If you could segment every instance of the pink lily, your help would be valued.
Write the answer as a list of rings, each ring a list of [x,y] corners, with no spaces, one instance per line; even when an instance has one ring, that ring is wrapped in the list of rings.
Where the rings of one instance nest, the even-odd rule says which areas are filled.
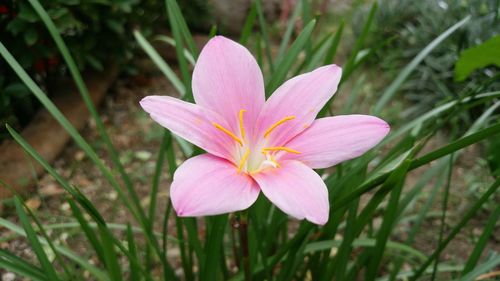
[[[234,41],[221,36],[216,36],[208,42],[202,51],[194,69],[192,87],[196,105],[166,96],[147,96],[140,103],[155,121],[179,136],[209,152],[188,159],[176,170],[170,191],[173,206],[178,216],[205,216],[245,210],[256,201],[260,191],[282,211],[298,219],[306,219],[314,223],[323,225],[328,221],[329,211],[328,190],[322,179],[313,169],[322,169],[359,156],[380,142],[390,130],[388,124],[379,118],[365,115],[347,115],[315,119],[317,114],[336,91],[341,75],[341,68],[335,65],[328,65],[290,79],[275,91],[269,99],[265,100],[263,76],[258,64],[247,49]]]

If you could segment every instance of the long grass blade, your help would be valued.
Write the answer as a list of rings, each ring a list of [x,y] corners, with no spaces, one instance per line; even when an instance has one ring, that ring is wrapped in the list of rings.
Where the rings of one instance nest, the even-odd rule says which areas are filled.
[[[228,220],[228,215],[221,215],[211,218],[210,229],[208,233],[206,238],[204,250],[205,254],[204,267],[203,265],[204,272],[201,273],[201,280],[216,280],[220,279],[219,269],[219,265],[221,257],[221,251],[223,244],[224,235]]]
[[[427,259],[427,255],[416,249],[407,245],[408,244],[392,241],[389,240],[386,245],[387,249],[389,249],[402,252],[408,255],[407,258],[408,260],[412,259],[416,259],[423,262]],[[305,249],[305,253],[311,253],[341,246],[343,240],[336,239],[332,240],[327,240],[309,243]],[[352,245],[354,248],[363,247],[375,247],[376,243],[376,239],[370,238],[357,238],[353,240]]]
[[[296,59],[299,54],[303,49],[305,45],[308,41],[310,37],[317,21],[313,20],[308,23],[288,50],[287,55],[277,66],[276,70],[266,87],[266,95],[270,95],[279,85],[283,83],[289,71]]]
[[[178,5],[176,0],[167,0],[168,9],[172,11],[172,15],[175,17],[176,25],[178,28],[180,33],[184,39],[186,43],[188,48],[195,59],[195,61],[198,56],[198,52],[199,53],[192,35],[183,16],[179,6]]]
[[[191,77],[187,62],[185,58],[183,53],[184,49],[183,38],[183,31],[185,22],[183,22],[183,18],[175,0],[165,0],[166,4],[168,18],[173,36],[176,43],[175,46],[178,61],[185,90],[185,100],[189,101],[193,101],[191,86]],[[194,56],[196,56],[198,51],[190,49]],[[188,43],[188,47],[192,48],[191,47]]]
[[[333,38],[330,46],[324,60],[323,64],[329,64],[333,63],[336,54],[338,49],[343,32],[345,24],[345,20],[342,20]]]
[[[172,38],[168,36],[164,35],[158,35],[154,37],[153,40],[163,42],[174,47],[176,46],[175,40]],[[190,64],[194,67],[195,63],[195,59],[194,57],[188,49],[184,49],[184,56]]]
[[[350,55],[348,60],[343,68],[343,74],[341,82],[345,81],[350,75],[353,71],[359,53],[362,49],[365,43],[367,37],[372,26],[378,6],[378,2],[374,1],[371,7],[367,18],[363,26],[362,32],[356,40],[352,51]]]
[[[291,36],[295,27],[296,20],[299,15],[302,8],[302,2],[298,2],[295,6],[294,10],[291,16],[288,21],[285,32],[282,37],[282,39],[279,48],[278,53],[275,60],[276,64],[279,64],[284,57],[286,49],[287,48],[290,41]]]
[[[94,231],[84,217],[80,210],[72,200],[68,200],[71,209],[74,217],[77,221],[80,227],[87,238],[89,240],[90,244],[96,252],[97,256],[102,263],[105,263],[104,255],[102,245]]]
[[[382,259],[383,253],[397,217],[397,213],[398,205],[406,174],[410,166],[411,160],[408,159],[404,161],[400,167],[392,173],[391,177],[393,177],[394,183],[389,201],[385,211],[381,227],[377,234],[376,240],[376,244],[372,252],[365,274],[365,280],[374,280]]]
[[[500,273],[499,271],[495,271],[489,274],[485,272],[487,272],[498,267],[499,264],[500,266],[500,255],[496,255],[496,256],[474,268],[474,269],[464,276],[459,279],[459,281],[463,281],[484,280],[491,280],[488,278],[494,278],[496,279],[499,275],[500,277]],[[495,279],[490,279],[493,280]]]
[[[444,189],[442,202],[442,206],[440,222],[440,228],[438,236],[438,244],[441,244],[444,234],[446,224],[446,220],[448,205],[449,194],[451,182],[452,172],[453,172],[454,154],[451,154],[449,158],[449,163],[447,181]],[[435,261],[431,277],[431,281],[435,280],[436,277],[439,260],[439,254],[438,256],[435,260]]]
[[[268,27],[265,19],[264,12],[262,6],[262,0],[255,0],[256,11],[259,23],[260,29],[260,34],[262,35],[262,39],[264,42],[264,47],[265,53],[270,70],[271,73],[274,73],[274,62],[272,57],[271,48],[271,43],[268,32]]]
[[[136,243],[134,238],[134,234],[130,225],[131,224],[127,224],[127,241],[128,249],[130,253],[135,259],[135,260],[139,260],[138,256]],[[140,280],[140,270],[136,264],[132,262],[129,263],[130,273],[130,280]]]
[[[9,271],[16,273],[20,275],[28,278],[31,280],[48,280],[44,273],[42,269],[37,266],[33,265],[9,252],[0,248],[0,268]]]
[[[247,16],[244,24],[242,29],[239,41],[241,45],[246,45],[253,29],[253,28],[257,14],[257,9],[256,4],[254,1],[251,6],[251,8]]]
[[[109,281],[107,274],[102,271],[95,266],[91,264],[85,259],[81,257],[74,252],[60,245],[54,245],[57,251],[58,251],[63,255],[67,257],[72,260],[90,273],[99,280]],[[5,219],[0,218],[0,225],[21,236],[26,237],[27,235],[25,231],[20,227]],[[44,245],[48,245],[47,241],[44,238],[40,237],[38,238],[40,243]]]
[[[467,261],[462,272],[463,277],[464,276],[473,270],[480,258],[482,253],[486,247],[488,241],[494,232],[496,225],[500,218],[500,206],[498,204],[490,216],[487,222],[479,239],[476,243],[474,248]]]

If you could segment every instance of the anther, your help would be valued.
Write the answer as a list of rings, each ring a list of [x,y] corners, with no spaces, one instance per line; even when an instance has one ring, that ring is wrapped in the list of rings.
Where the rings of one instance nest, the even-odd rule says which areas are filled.
[[[245,134],[243,118],[243,113],[247,111],[243,109],[239,111],[239,122],[241,137],[242,138],[244,139],[245,138]]]
[[[287,116],[289,117],[284,117],[284,118],[278,121],[272,125],[265,131],[264,136],[265,137],[266,137],[278,126],[288,121],[297,118],[294,116]]]
[[[299,154],[302,153],[298,151],[287,147],[279,146],[277,147],[270,147],[264,148],[263,147],[262,152],[265,153],[269,151],[284,151],[295,154]]]
[[[243,146],[243,141],[235,135],[230,131],[225,128],[219,124],[214,122],[212,122],[212,125],[221,131],[225,133],[236,141],[241,145],[239,146]]]

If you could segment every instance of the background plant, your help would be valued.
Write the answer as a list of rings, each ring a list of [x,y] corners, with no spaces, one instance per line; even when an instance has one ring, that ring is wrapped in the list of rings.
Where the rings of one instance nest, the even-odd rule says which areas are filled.
[[[106,220],[95,205],[78,186],[73,186],[48,163],[11,127],[7,127],[12,136],[66,191],[72,214],[63,226],[42,222],[17,196],[13,203],[19,223],[0,218],[0,224],[14,233],[7,240],[25,236],[37,257],[36,261],[23,259],[7,251],[0,251],[0,266],[34,280],[68,280],[81,279],[114,280],[193,279],[208,280],[305,280],[348,280],[445,279],[471,280],[494,269],[500,262],[499,254],[491,251],[483,258],[487,243],[494,234],[500,211],[498,205],[489,211],[471,253],[451,262],[440,259],[441,254],[476,215],[483,211],[483,207],[498,199],[499,178],[491,175],[483,184],[477,196],[465,210],[456,211],[449,201],[454,191],[453,172],[465,148],[499,135],[498,111],[500,92],[486,90],[487,80],[478,81],[470,91],[466,86],[454,96],[411,120],[392,124],[393,131],[379,147],[359,158],[321,172],[329,189],[331,208],[330,221],[323,227],[291,220],[262,197],[248,211],[248,222],[238,214],[201,218],[179,218],[174,215],[169,204],[164,213],[157,213],[158,193],[166,187],[159,186],[159,176],[166,171],[172,175],[178,162],[201,151],[183,143],[166,131],[162,139],[147,205],[143,205],[105,130],[98,126],[104,145],[102,149],[111,155],[112,168],[106,164],[57,109],[1,41],[0,48],[1,55],[30,91],[70,134],[75,142],[100,171],[118,195],[119,207],[127,211],[134,220],[127,224],[117,224]],[[269,39],[269,28],[262,13],[262,3],[257,0],[253,5],[239,41],[248,44],[265,70],[267,95],[289,76],[335,61],[339,42],[345,38],[344,25],[324,34],[326,28],[313,19],[309,1],[302,1],[295,8],[286,26],[278,51]],[[161,58],[138,28],[133,33],[137,41],[184,99],[191,100],[190,71],[199,51],[176,2],[168,0],[164,2],[173,38],[159,37],[175,45],[180,72],[180,76]],[[364,83],[362,68],[383,44],[372,44],[367,41],[378,7],[375,2],[370,10],[343,66],[344,76],[336,99],[348,94],[343,113],[364,111],[364,98],[359,86]],[[380,115],[396,97],[396,93],[435,47],[470,24],[471,18],[464,17],[447,26],[444,32],[425,42],[425,46],[377,96],[381,98],[368,109]],[[89,97],[74,60],[44,9],[37,0],[29,1],[50,32],[85,100]],[[84,240],[89,252],[79,256],[69,244],[52,242],[58,230],[76,227],[75,239]],[[462,113],[473,109],[478,110],[478,117],[462,125],[460,130],[449,132],[448,128],[458,122]],[[415,242],[416,237],[429,234],[437,238],[430,252],[424,253]],[[444,131],[446,141],[438,146],[427,145]],[[302,30],[293,38],[294,25],[300,18],[304,23]],[[405,181],[418,167],[422,175],[414,182]],[[433,216],[437,216],[437,227],[428,229],[424,224]],[[179,251],[179,259],[170,259],[168,254],[173,248]],[[95,265],[88,262],[88,255],[98,257]],[[167,228],[169,220],[175,220],[176,229]],[[101,123],[99,115],[93,114],[94,122]],[[244,232],[239,231],[246,222],[249,228]],[[248,242],[248,255],[242,250]],[[241,239],[240,234],[246,234],[247,239]],[[328,113],[329,104],[322,113]],[[86,104],[95,112],[92,104]]]

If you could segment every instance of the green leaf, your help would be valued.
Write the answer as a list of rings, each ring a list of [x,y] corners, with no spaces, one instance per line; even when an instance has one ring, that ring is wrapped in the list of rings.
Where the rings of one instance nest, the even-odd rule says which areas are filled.
[[[80,227],[87,238],[89,240],[90,244],[96,252],[97,256],[102,263],[105,263],[104,254],[102,249],[102,245],[95,233],[93,229],[92,229],[87,221],[84,217],[80,210],[72,200],[68,200],[68,202],[72,211],[73,215],[73,217],[77,220]]]
[[[404,244],[410,245],[414,243],[415,238],[431,208],[437,195],[440,191],[439,187],[443,182],[447,174],[441,173],[438,177],[434,185],[430,194],[423,205],[418,212],[416,219],[412,222],[412,226],[407,235],[408,236]],[[399,256],[394,262],[394,267],[392,271],[390,276],[390,280],[392,281],[396,280],[396,276],[398,275],[401,268],[404,262],[403,258]],[[443,158],[435,168],[430,170],[427,170],[423,177],[428,177],[429,174],[433,174],[433,171],[439,172],[444,169],[446,164],[447,164],[449,159]],[[402,208],[406,207],[405,206],[405,198],[401,202]],[[426,183],[431,179],[425,181]]]
[[[0,268],[16,273],[25,277],[30,278],[30,280],[48,280],[45,275],[43,271],[39,267],[29,263],[26,261],[20,258],[5,250],[0,249]]]
[[[479,276],[491,270],[496,268],[500,263],[500,255],[497,254],[497,255],[485,262],[481,264],[475,268],[466,275],[460,278],[458,281],[464,281],[483,280],[491,280],[489,279],[477,279]],[[490,276],[495,278],[498,277],[498,274],[493,275],[495,276]]]
[[[15,204],[17,213],[23,227],[26,233],[27,238],[45,273],[50,280],[60,280],[53,265],[49,260],[32,226],[24,209],[20,200],[17,196],[14,199]]]
[[[128,225],[127,223],[127,235],[128,249],[130,253],[135,259],[135,260],[139,260],[138,256],[137,255],[137,250],[133,232],[132,233],[132,228],[129,223]],[[136,264],[132,262],[129,263],[130,271],[130,275],[129,280],[141,280],[140,278],[139,271],[140,271]]]
[[[393,172],[381,189],[391,188],[392,190],[390,198],[384,213],[382,224],[376,236],[376,244],[370,254],[370,256],[365,274],[365,280],[374,280],[378,271],[389,236],[392,230],[397,217],[398,206],[406,175],[411,163],[411,159],[407,159]]]
[[[273,74],[271,79],[266,87],[266,95],[269,95],[282,84],[286,77],[290,69],[295,62],[299,54],[303,49],[310,38],[315,26],[316,22],[317,21],[313,20],[307,24],[294,42],[289,49],[286,55],[281,62],[277,65],[276,70]]]
[[[177,58],[185,90],[185,101],[193,101],[192,91],[191,86],[191,75],[185,58],[183,53],[184,49],[183,38],[183,22],[183,18],[177,5],[175,0],[165,0],[167,9],[167,14],[173,36],[176,43],[176,50]],[[190,49],[194,56],[197,56],[196,50]]]
[[[201,267],[205,270],[201,274],[201,280],[217,280],[220,278],[219,274],[218,265],[220,261],[221,255],[221,250],[223,245],[224,235],[225,230],[227,226],[228,218],[228,214],[208,218],[210,221],[210,228],[208,231],[204,249],[205,255],[204,265]]]
[[[408,256],[405,256],[409,261],[411,257],[417,259],[421,261],[425,261],[427,257],[424,253],[403,243],[392,241],[387,241],[386,248],[408,254]],[[343,240],[326,240],[322,241],[314,242],[308,244],[305,249],[304,253],[311,253],[341,246]],[[353,240],[352,247],[367,247],[371,248],[376,246],[376,240],[372,238],[358,238]]]
[[[214,24],[210,29],[208,36],[209,39],[210,37],[210,39],[217,35],[217,25]]]
[[[277,65],[278,64],[279,64],[283,58],[285,54],[286,48],[287,48],[292,34],[295,27],[297,17],[299,16],[300,12],[302,9],[302,3],[301,1],[297,3],[291,16],[289,17],[286,29],[280,44],[279,50],[275,60]]]
[[[478,69],[483,68],[490,65],[494,65],[500,68],[500,36],[495,36],[481,44],[467,49],[462,52],[460,56],[455,65],[455,81],[462,81],[469,77],[471,73]]]
[[[444,193],[442,201],[442,207],[441,214],[439,231],[438,238],[438,244],[441,244],[443,238],[446,225],[446,219],[448,207],[449,195],[450,187],[451,183],[451,179],[453,171],[454,158],[454,154],[449,155],[449,163],[447,179],[444,190]],[[439,254],[435,260],[435,262],[431,277],[431,281],[434,281],[436,276],[439,262]]]
[[[363,26],[362,32],[358,37],[354,45],[353,50],[350,55],[348,60],[343,68],[343,73],[341,81],[342,82],[346,80],[349,77],[356,67],[356,63],[358,55],[363,48],[366,39],[372,26],[375,16],[375,14],[378,8],[378,2],[374,1],[370,9],[368,17]]]
[[[337,52],[338,46],[339,46],[341,37],[343,33],[345,22],[342,20],[333,38],[330,46],[324,60],[323,64],[329,64],[333,63],[333,61]]]
[[[167,8],[172,14],[168,13],[169,15],[174,17],[175,25],[179,32],[186,42],[188,48],[193,56],[197,59],[199,53],[193,38],[190,32],[186,22],[176,1],[174,0],[166,0],[167,4]],[[181,42],[181,40],[178,41],[176,37],[176,41]]]
[[[121,268],[119,264],[118,257],[114,248],[113,238],[112,235],[106,227],[105,225],[99,225],[98,229],[101,238],[105,263],[106,268],[109,274],[111,280],[118,281],[122,280]]]
[[[496,224],[498,223],[500,216],[500,204],[496,206],[496,207],[492,213],[483,229],[483,231],[479,239],[475,244],[475,246],[467,261],[463,271],[462,270],[462,275],[466,275],[473,270],[480,258],[482,253],[486,246],[488,241],[495,230]]]
[[[253,2],[251,8],[243,26],[239,40],[240,44],[245,45],[248,41],[248,39],[251,34],[254,24],[257,13],[257,9],[256,4],[257,3]]]
[[[270,68],[270,72],[273,73],[274,71],[274,63],[272,58],[271,47],[271,43],[268,32],[268,27],[265,18],[262,6],[262,0],[255,0],[256,11],[257,13],[260,29],[264,43],[265,54]]]
[[[172,38],[168,36],[162,35],[158,35],[154,37],[154,40],[156,40],[164,42],[174,47],[176,46],[175,40]],[[195,60],[193,56],[190,52],[190,51],[184,48],[184,50],[183,52],[185,57],[194,68],[195,62]]]
[[[103,272],[95,266],[89,263],[86,259],[81,257],[67,248],[60,245],[54,245],[56,250],[63,255],[67,257],[75,262],[80,266],[89,272],[95,277],[99,280],[109,281],[108,276]],[[20,227],[5,219],[0,218],[0,226],[4,227],[17,234],[26,237],[27,233]],[[39,237],[40,243],[44,245],[49,245],[46,239]]]

